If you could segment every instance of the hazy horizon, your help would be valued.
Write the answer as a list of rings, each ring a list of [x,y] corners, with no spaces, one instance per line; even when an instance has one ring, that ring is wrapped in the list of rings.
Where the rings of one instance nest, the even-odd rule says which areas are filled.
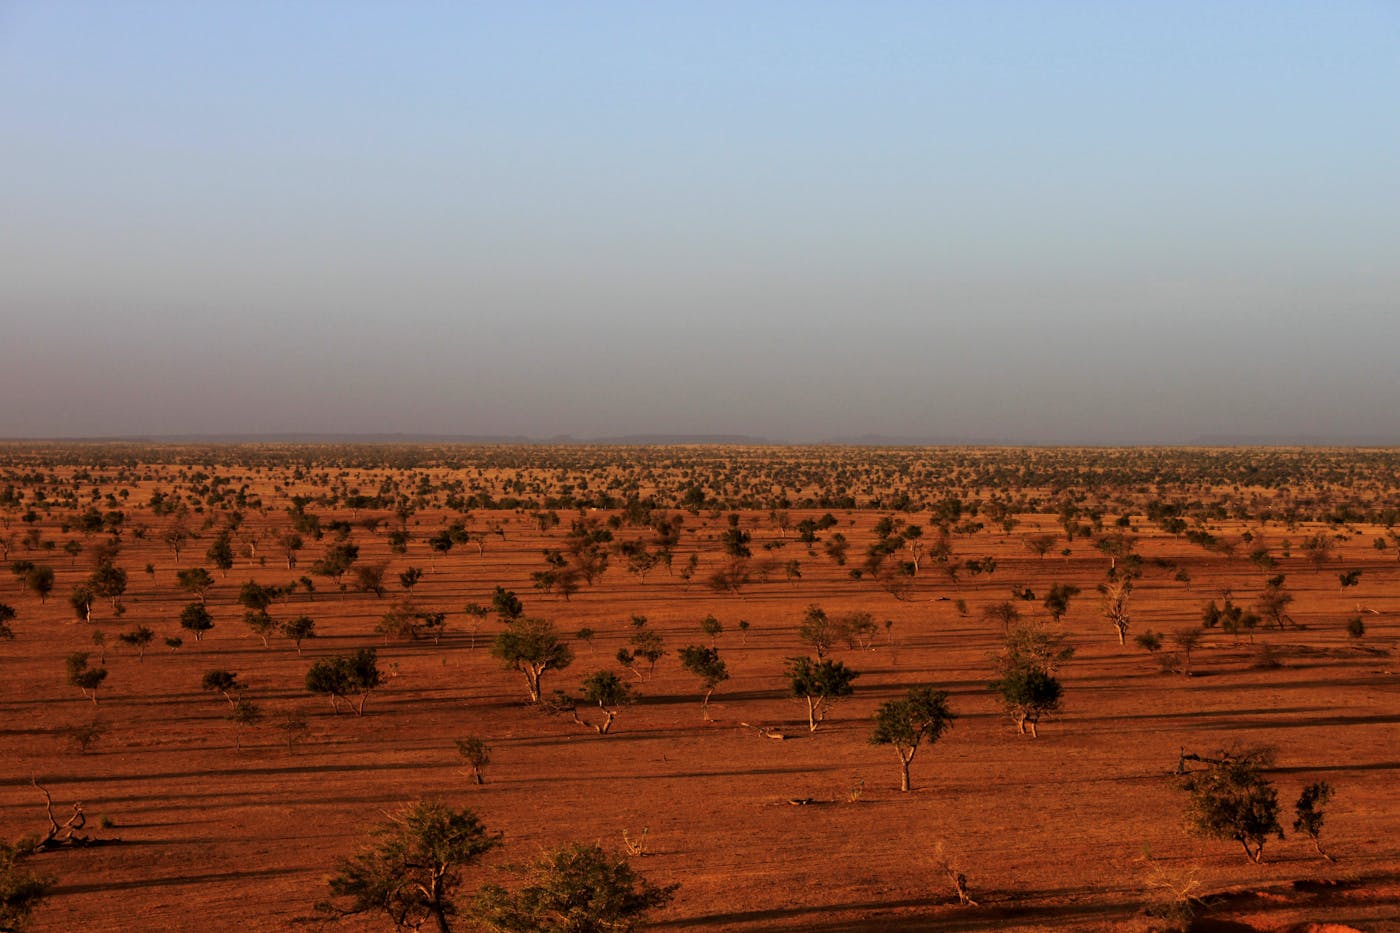
[[[0,437],[232,434],[753,435],[781,442],[862,436],[981,438],[1032,444],[1172,444],[1208,436],[1400,439],[1400,366],[1400,122],[1389,116],[1400,93],[1400,6],[1390,3],[727,3],[479,4],[54,2],[0,2],[0,391]]]

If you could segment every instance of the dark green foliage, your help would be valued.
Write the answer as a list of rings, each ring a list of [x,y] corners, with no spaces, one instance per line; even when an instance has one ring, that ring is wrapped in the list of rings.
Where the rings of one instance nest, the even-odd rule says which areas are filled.
[[[251,700],[245,697],[238,697],[234,702],[227,718],[235,725],[236,750],[241,750],[241,737],[243,728],[257,724],[264,718],[261,708]]]
[[[1262,850],[1269,836],[1284,837],[1279,821],[1279,805],[1274,787],[1260,772],[1268,762],[1268,756],[1260,751],[1240,754],[1226,754],[1203,770],[1189,774],[1183,779],[1183,787],[1189,796],[1186,818],[1187,829],[1196,835],[1239,842],[1248,858],[1256,864],[1262,861]]]
[[[24,854],[18,847],[0,841],[0,930],[21,932],[29,929],[30,914],[47,898],[55,880],[41,875],[29,869],[25,862]]]
[[[237,675],[233,672],[220,669],[207,671],[202,677],[201,686],[204,691],[220,693],[231,706],[235,706],[234,692],[242,689],[243,685],[238,680]]]
[[[901,791],[910,791],[909,766],[920,745],[926,741],[931,744],[937,741],[956,718],[947,705],[948,693],[928,686],[910,688],[904,697],[886,701],[875,713],[875,726],[870,740],[871,744],[895,746],[901,762]]]
[[[138,652],[138,660],[144,660],[144,651],[154,641],[155,632],[144,624],[129,632],[119,634],[118,638],[121,643],[127,646],[136,648]]]
[[[95,596],[109,600],[111,606],[115,609],[127,586],[128,576],[125,570],[109,562],[104,561],[95,568],[89,577],[87,584]]]
[[[714,615],[710,614],[701,621],[700,626],[703,633],[710,637],[713,645],[723,630],[722,624]]]
[[[234,554],[229,533],[225,530],[217,536],[206,552],[206,559],[225,575],[232,568],[234,561]]]
[[[1315,782],[1304,787],[1295,806],[1295,820],[1292,827],[1295,832],[1303,833],[1310,838],[1318,854],[1329,861],[1334,860],[1322,848],[1320,842],[1320,834],[1325,818],[1324,807],[1331,801],[1334,791],[1327,782]]]
[[[315,622],[310,617],[302,615],[281,624],[280,628],[283,635],[294,642],[299,656],[301,653],[301,644],[306,639],[315,637]]]
[[[501,834],[488,832],[470,810],[453,810],[438,801],[423,801],[404,808],[389,817],[388,821],[371,830],[371,844],[357,856],[341,860],[329,884],[332,896],[348,904],[332,902],[319,905],[321,910],[334,915],[385,913],[398,930],[417,929],[432,920],[440,931],[450,931],[449,919],[458,912],[453,898],[461,882],[461,869],[500,844]]]
[[[729,678],[726,664],[720,657],[716,648],[691,645],[681,649],[679,656],[683,667],[701,680],[704,691],[702,702],[702,715],[708,720],[708,703],[715,688]]]
[[[1067,612],[1071,599],[1082,591],[1074,585],[1057,583],[1052,585],[1049,592],[1042,603],[1054,621],[1058,622]]]
[[[269,640],[271,636],[277,629],[277,623],[268,612],[261,610],[254,611],[250,610],[244,614],[245,625],[261,640],[265,648],[270,646]]]
[[[858,672],[848,669],[842,662],[828,659],[814,660],[808,657],[789,658],[786,672],[792,696],[806,700],[809,717],[809,731],[815,732],[835,701],[853,694],[853,680],[860,676]]]
[[[824,658],[836,643],[839,636],[837,628],[825,611],[819,606],[814,604],[807,607],[802,622],[799,626],[798,635],[800,641],[811,646],[815,651],[819,659]]]
[[[329,547],[323,556],[312,565],[312,572],[317,575],[335,579],[337,583],[341,582],[359,556],[359,549],[357,545],[346,543],[338,543]]]
[[[665,906],[673,896],[677,885],[655,886],[633,871],[625,858],[607,854],[598,844],[571,844],[544,855],[523,870],[523,884],[512,892],[495,885],[484,885],[473,902],[473,916],[485,929],[505,933],[623,933],[637,929],[648,913]]]
[[[51,567],[43,565],[31,565],[24,575],[23,582],[25,587],[34,591],[41,598],[41,604],[45,604],[48,597],[52,591],[55,583],[55,571]]]
[[[493,593],[492,600],[492,608],[503,622],[509,622],[520,618],[523,614],[523,605],[514,592],[497,585]]]
[[[194,595],[202,602],[206,601],[209,590],[216,584],[212,575],[204,567],[195,567],[177,571],[177,582],[180,588]]]
[[[1155,653],[1160,650],[1162,643],[1162,639],[1160,634],[1149,629],[1137,635],[1134,640],[1137,645],[1150,653]]]
[[[663,637],[657,632],[646,627],[646,619],[637,615],[634,619],[634,626],[637,619],[641,619],[641,625],[637,627],[630,639],[631,648],[621,648],[616,655],[618,662],[628,668],[641,680],[645,680],[654,670],[657,662],[665,653]],[[640,665],[641,661],[648,662],[644,672]]]
[[[990,688],[999,695],[1005,708],[1016,723],[1019,734],[1025,734],[1028,728],[1032,737],[1038,737],[1038,724],[1041,717],[1058,709],[1062,693],[1062,686],[1052,674],[1043,668],[1032,664],[1013,666],[1004,671],[998,679],[989,684]]]
[[[181,627],[194,633],[196,641],[202,640],[203,635],[214,626],[213,618],[205,605],[199,601],[185,605],[179,616],[179,623]]]
[[[282,596],[281,588],[274,586],[266,586],[250,580],[241,585],[238,597],[238,603],[251,612],[266,612],[278,598]]]
[[[308,691],[330,697],[333,710],[338,711],[337,700],[346,700],[348,706],[350,694],[356,693],[360,695],[354,709],[357,716],[362,715],[365,703],[372,690],[384,684],[386,679],[377,667],[377,652],[371,648],[364,648],[349,656],[336,656],[319,659],[307,672],[305,684]]]
[[[503,661],[507,667],[520,671],[526,679],[531,702],[539,704],[541,697],[540,679],[545,671],[565,669],[573,660],[573,652],[560,638],[552,623],[539,618],[512,619],[505,630],[498,635],[492,647],[492,654]]]
[[[11,606],[7,604],[0,603],[0,640],[12,640],[15,636],[10,624],[16,617],[17,611]]]
[[[482,738],[475,736],[471,736],[454,741],[459,753],[472,769],[473,777],[476,784],[484,784],[484,770],[491,760],[491,750],[489,746]]]
[[[95,705],[98,701],[97,691],[108,675],[108,671],[102,667],[88,667],[89,654],[82,652],[76,652],[69,655],[65,661],[69,685],[78,687]]]
[[[1028,728],[1032,737],[1037,737],[1040,718],[1059,709],[1062,687],[1054,674],[1059,665],[1073,658],[1074,649],[1065,644],[1065,637],[1036,622],[1025,622],[1013,626],[1006,633],[1001,654],[995,659],[999,677],[988,686],[1001,697],[1004,707],[1015,722],[1020,734],[1025,734]]]
[[[582,724],[591,727],[601,735],[607,735],[620,708],[631,704],[636,700],[631,686],[623,681],[613,672],[600,670],[591,674],[583,681],[581,689],[582,697],[586,703],[597,706],[605,714],[602,723],[586,723],[580,718],[576,709],[571,706],[574,720]]]

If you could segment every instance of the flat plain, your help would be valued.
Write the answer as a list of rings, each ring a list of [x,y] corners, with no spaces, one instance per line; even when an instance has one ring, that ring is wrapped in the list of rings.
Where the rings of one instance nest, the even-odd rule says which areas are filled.
[[[33,922],[41,930],[276,930],[313,922],[337,859],[355,853],[384,812],[425,797],[472,809],[505,843],[465,875],[464,891],[506,877],[504,867],[564,842],[645,843],[631,865],[653,881],[681,886],[651,923],[661,930],[1078,930],[1167,928],[1148,908],[1184,890],[1198,897],[1199,930],[1400,929],[1400,453],[1388,450],[592,447],[184,446],[9,444],[0,449],[0,602],[15,608],[14,639],[0,642],[0,831],[10,840],[46,829],[42,784],[61,817],[80,800],[90,837],[120,842],[40,853],[29,861],[57,882]],[[1236,843],[1187,834],[1180,758],[1264,747],[1288,830],[1299,790],[1319,780],[1335,788],[1321,838],[1332,862],[1292,830],[1252,865]],[[514,592],[528,616],[552,621],[575,656],[567,669],[545,672],[542,690],[574,693],[592,671],[617,672],[637,690],[606,736],[528,701],[525,678],[493,656],[496,588]],[[992,688],[1010,617],[1061,637],[1075,652],[1055,670],[1064,696],[1033,737],[1020,734]],[[848,629],[826,652],[861,675],[815,732],[783,673],[790,658],[816,654],[798,632],[814,606]],[[956,720],[941,740],[918,749],[904,793],[894,750],[869,742],[876,708],[919,684],[946,690]],[[373,647],[387,679],[356,715],[306,691],[306,671],[318,659]],[[275,630],[265,641],[244,622],[246,583],[278,588],[271,619],[313,618],[316,634],[298,646]],[[715,646],[729,671],[702,713],[702,684],[677,661],[685,645]],[[208,670],[233,671],[263,719],[236,730],[225,698],[200,686]],[[198,640],[178,620],[198,596],[177,575],[201,566],[213,579],[202,596],[214,625]],[[639,630],[636,615],[665,647],[653,670],[617,661]],[[104,563],[125,572],[124,586],[75,609],[70,598]],[[1125,644],[1105,615],[1100,586],[1131,579]],[[74,652],[109,671],[93,703],[64,673]],[[493,751],[482,785],[474,782],[454,740],[480,736]],[[1202,626],[1204,604],[1229,600],[1257,624]],[[1054,584],[1078,587],[1059,619],[1043,602]],[[45,600],[24,579],[25,564],[55,571]],[[945,867],[965,873],[976,907],[959,904]],[[330,922],[330,929],[391,929],[383,917]],[[119,637],[145,626],[156,636],[143,653]],[[287,719],[306,721],[307,734],[288,744]],[[1157,652],[1136,644],[1150,630],[1163,636]],[[356,552],[338,577],[329,556]],[[1269,590],[1290,597],[1271,619]]]

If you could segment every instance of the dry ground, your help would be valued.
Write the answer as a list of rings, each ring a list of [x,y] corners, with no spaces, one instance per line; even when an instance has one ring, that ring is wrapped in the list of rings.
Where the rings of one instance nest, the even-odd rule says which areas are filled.
[[[415,592],[420,604],[450,612],[444,640],[384,644],[370,632],[393,598],[326,592],[284,600],[275,615],[312,614],[322,636],[306,643],[304,659],[282,638],[266,648],[244,628],[234,596],[246,579],[279,584],[302,574],[323,546],[310,541],[298,571],[243,556],[209,596],[217,627],[173,653],[156,643],[141,662],[115,636],[143,623],[168,636],[187,596],[174,587],[175,559],[156,537],[125,538],[119,562],[131,572],[123,619],[99,604],[92,625],[74,619],[65,595],[87,572],[85,558],[49,553],[60,582],[45,607],[6,573],[0,598],[20,610],[14,642],[0,642],[0,828],[8,839],[43,828],[36,776],[63,806],[78,799],[120,844],[37,856],[34,863],[59,879],[53,898],[36,914],[36,930],[280,930],[312,917],[336,858],[353,852],[383,811],[427,795],[472,808],[506,845],[467,878],[468,888],[545,847],[576,839],[621,849],[623,831],[647,834],[649,853],[633,863],[652,880],[682,885],[656,927],[674,930],[1085,930],[1142,928],[1154,878],[1196,883],[1217,929],[1289,930],[1324,921],[1369,930],[1400,929],[1400,563],[1370,545],[1383,530],[1363,526],[1321,570],[1295,555],[1283,561],[1298,626],[1240,642],[1214,631],[1194,656],[1194,677],[1162,673],[1143,650],[1119,646],[1092,593],[1108,561],[1085,542],[1068,558],[1032,556],[1023,539],[1058,529],[1051,514],[1025,514],[1009,536],[993,529],[954,539],[958,558],[995,556],[996,572],[955,582],[925,567],[909,600],[899,600],[772,527],[765,513],[742,513],[755,545],[781,540],[780,559],[800,558],[803,578],[750,584],[737,594],[714,593],[700,578],[716,565],[723,515],[690,516],[678,555],[701,553],[701,572],[690,584],[657,569],[642,583],[619,565],[567,601],[531,588],[542,548],[559,546],[562,529],[541,533],[522,512],[474,514],[503,521],[504,536],[441,556]],[[489,656],[493,617],[474,636],[461,608],[500,585],[517,590],[530,614],[551,618],[562,631],[597,630],[569,670],[547,675],[546,689],[575,689],[586,672],[608,668],[638,612],[665,636],[668,653],[607,737],[527,706],[523,679]],[[1324,779],[1337,788],[1323,837],[1338,862],[1321,862],[1302,838],[1270,843],[1263,866],[1248,865],[1235,845],[1189,837],[1182,829],[1183,797],[1171,775],[1180,749],[1208,752],[1235,744],[1275,747],[1274,780],[1287,813],[1303,784]],[[1063,671],[1065,709],[1033,739],[1019,736],[986,687],[1000,632],[980,611],[1024,584],[1040,594],[1057,580],[1083,587],[1061,626],[1078,651]],[[1134,632],[1196,623],[1202,601],[1230,588],[1247,603],[1265,576],[1246,561],[1210,553],[1134,520],[1147,566],[1132,603]],[[861,672],[856,691],[814,735],[781,680],[784,659],[806,651],[795,635],[805,607],[817,603],[830,612],[865,610],[894,623],[870,651],[839,649],[835,656]],[[874,708],[912,684],[949,689],[958,722],[940,743],[920,750],[913,764],[914,792],[901,795],[894,751],[868,744]],[[364,718],[337,714],[301,686],[313,658],[375,644],[393,680],[368,700]],[[209,668],[236,670],[268,714],[308,711],[313,735],[292,754],[267,725],[248,731],[238,752],[224,701],[199,689]],[[706,643],[698,621],[711,612],[726,627],[717,644],[733,676],[716,691],[710,723],[701,718],[698,684],[675,661],[681,645]],[[408,555],[391,555],[382,533],[355,532],[364,561],[390,561],[390,572],[431,563],[425,539],[455,516],[429,510],[414,515]],[[92,631],[106,632],[108,678],[96,707],[64,682],[64,656],[94,649]],[[471,784],[452,740],[479,734],[495,749],[484,787]],[[835,512],[857,563],[879,512]],[[966,874],[980,907],[959,907],[938,865],[938,845]],[[86,754],[74,750],[63,731],[98,717],[109,730]],[[280,526],[286,519],[263,476],[268,511],[246,521]],[[1262,671],[1251,666],[1260,642],[1275,646],[1283,667]],[[1343,628],[1362,603],[1368,632],[1358,643]],[[1361,586],[1341,593],[1337,570],[1362,568]],[[181,568],[200,564],[208,533],[182,554]],[[1151,557],[1190,568],[1189,590]],[[740,723],[782,727],[788,738],[774,742]],[[48,539],[65,540],[56,516],[39,523]],[[335,929],[385,929],[377,920]]]

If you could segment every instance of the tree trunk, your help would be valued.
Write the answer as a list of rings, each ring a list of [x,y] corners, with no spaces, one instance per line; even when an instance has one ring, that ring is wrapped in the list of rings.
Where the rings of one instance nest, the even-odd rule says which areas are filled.
[[[910,763],[912,759],[912,750],[907,757],[901,749],[900,753],[901,771],[901,792],[908,792],[911,790],[910,776]]]

